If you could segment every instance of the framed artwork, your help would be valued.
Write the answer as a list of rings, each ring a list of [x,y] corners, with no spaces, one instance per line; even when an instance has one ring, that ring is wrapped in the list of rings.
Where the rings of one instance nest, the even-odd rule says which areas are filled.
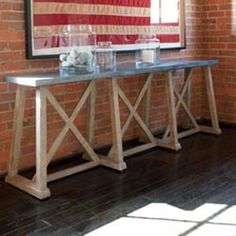
[[[151,34],[156,36],[160,41],[161,45],[161,49],[176,49],[185,47],[185,37],[184,0],[25,0],[26,24],[26,28],[27,58],[44,58],[57,57],[62,49],[62,35],[69,33],[81,36],[81,31],[90,32],[90,35],[96,36],[96,42],[110,41],[117,51],[128,51],[136,49],[135,41],[141,35]],[[71,47],[64,43],[63,50],[65,50],[66,46]]]

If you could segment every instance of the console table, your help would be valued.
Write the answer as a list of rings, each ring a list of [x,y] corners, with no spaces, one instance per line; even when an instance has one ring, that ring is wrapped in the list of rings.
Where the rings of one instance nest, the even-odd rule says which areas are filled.
[[[123,157],[158,146],[175,150],[179,150],[181,146],[178,139],[199,132],[205,132],[219,135],[221,132],[218,122],[211,72],[211,66],[219,62],[215,60],[185,61],[178,61],[162,63],[158,65],[144,68],[136,68],[132,65],[123,64],[118,66],[115,71],[99,72],[84,75],[55,73],[20,76],[9,76],[5,78],[6,82],[17,84],[13,130],[13,135],[8,173],[5,179],[6,182],[34,196],[39,199],[43,199],[50,196],[50,192],[47,183],[69,175],[74,174],[99,165],[103,165],[121,171],[127,167]],[[26,178],[18,174],[18,165],[21,147],[20,148],[23,126],[24,110],[25,92],[28,87],[32,87],[36,89],[36,93],[35,97],[36,103],[35,109],[36,119],[36,173],[32,179]],[[96,80],[107,79],[109,84],[109,91],[111,112],[112,130],[112,147],[107,156],[98,155],[93,148],[93,141],[94,131]],[[169,124],[162,138],[155,138],[149,127],[150,108],[151,100],[151,84],[155,73],[162,73],[166,79],[166,88],[168,100],[169,120]],[[86,163],[59,171],[51,174],[47,174],[47,167],[58,149],[69,129],[73,132],[86,153],[85,157],[87,161]],[[198,125],[196,120],[191,112],[190,105],[190,94],[192,74],[192,69],[199,67],[204,67],[206,84],[212,125],[211,127]],[[70,117],[64,110],[47,87],[54,85],[80,82],[82,81],[89,81],[88,85]],[[147,74],[147,79],[134,104],[131,103],[128,98],[118,84],[117,79],[142,74]],[[53,143],[49,150],[47,150],[47,101],[51,104],[65,122],[65,125]],[[143,143],[137,147],[123,151],[122,138],[127,130],[130,122],[134,118],[144,133],[140,137]],[[88,108],[89,115],[86,138],[82,135],[79,129],[75,126],[74,121],[82,107],[87,101],[89,105]],[[179,133],[177,131],[177,122],[176,115],[181,105],[186,112],[192,123],[192,127],[186,131]],[[185,83],[180,94],[174,87],[172,72],[183,68],[185,72]],[[128,119],[121,128],[119,98],[123,101],[129,111]],[[142,100],[145,102],[145,114],[143,119],[137,111]],[[187,94],[188,99],[185,98]]]

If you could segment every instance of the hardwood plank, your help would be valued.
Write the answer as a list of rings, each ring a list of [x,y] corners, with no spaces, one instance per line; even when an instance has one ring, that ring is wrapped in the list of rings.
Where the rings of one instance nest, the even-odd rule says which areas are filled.
[[[219,127],[218,117],[216,105],[215,98],[214,89],[213,85],[212,78],[211,68],[209,66],[205,68],[205,78],[207,90],[208,100],[209,107],[211,118],[213,128],[215,129],[218,134],[221,134],[221,131]]]

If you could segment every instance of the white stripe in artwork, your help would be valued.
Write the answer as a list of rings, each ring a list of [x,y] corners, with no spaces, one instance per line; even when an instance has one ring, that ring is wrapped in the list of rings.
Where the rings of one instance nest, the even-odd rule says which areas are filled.
[[[34,52],[33,52],[35,56],[40,55],[46,55],[59,54],[63,51],[62,50],[59,46],[58,48],[50,48],[34,49]],[[117,43],[117,45],[113,45],[114,49],[117,51],[118,51],[137,50],[139,47],[138,45],[134,44],[118,45]],[[161,48],[174,48],[181,47],[181,43],[179,42],[175,43],[161,43]],[[67,48],[68,52],[72,49],[71,48]],[[133,62],[132,60],[131,62]],[[64,51],[64,48],[63,49]],[[127,61],[126,62],[127,64]]]
[[[51,3],[47,4],[43,3],[34,3],[33,14],[37,15],[38,14],[70,14],[91,15],[105,15],[116,16],[145,17],[150,17],[150,8],[140,7],[118,6],[117,4],[116,7],[115,7],[111,5],[95,4],[89,4],[67,3]]]
[[[127,26],[115,25],[92,25],[93,28],[97,35],[127,35],[148,34],[154,34],[167,35],[165,34],[172,35],[178,34],[181,32],[180,31],[178,26],[137,26],[131,25]],[[63,28],[67,26],[63,25],[52,25],[54,26],[50,26],[51,31],[50,29],[49,31],[49,26],[40,26],[34,27],[34,36],[37,37],[41,37],[53,34],[59,34],[63,32]]]

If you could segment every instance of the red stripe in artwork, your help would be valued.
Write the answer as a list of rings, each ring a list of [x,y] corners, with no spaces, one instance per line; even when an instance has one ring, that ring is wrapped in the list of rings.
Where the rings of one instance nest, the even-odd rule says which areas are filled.
[[[37,3],[35,2],[41,3],[39,2],[45,3],[49,3],[47,4],[54,3],[69,3],[88,4],[92,4],[109,5],[123,6],[138,7],[145,7],[150,8],[151,4],[150,5],[151,1],[149,0],[142,0],[144,1],[136,0],[33,0],[33,3]]]
[[[157,35],[157,38],[161,41],[159,42],[168,43],[176,43],[180,41],[180,35],[178,34],[172,35],[171,33],[170,35],[166,34],[164,35]]]
[[[104,24],[123,25],[150,25],[150,18],[148,17],[128,17],[101,15],[85,15],[55,14],[52,15],[48,14],[42,14],[40,15],[34,15],[34,25],[37,26],[55,25],[72,24],[92,24],[90,25],[96,24],[94,25]]]
[[[97,41],[110,41],[114,44],[131,44],[135,43],[135,41],[138,37],[138,35],[97,35]],[[179,35],[177,34],[171,35],[165,34],[167,35],[157,35],[157,38],[161,41],[159,42],[171,43],[175,43],[179,42]]]

